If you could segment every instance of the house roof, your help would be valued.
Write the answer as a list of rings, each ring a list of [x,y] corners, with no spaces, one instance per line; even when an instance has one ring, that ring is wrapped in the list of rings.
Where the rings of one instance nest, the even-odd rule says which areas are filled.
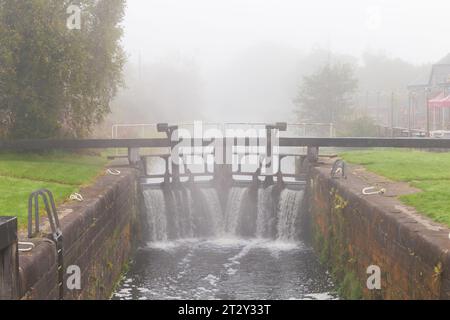
[[[408,83],[408,88],[412,89],[415,88],[419,88],[426,87],[429,85],[430,81],[430,75],[432,71],[432,67],[431,69],[430,67],[429,72],[425,73],[427,74],[422,74],[416,78],[409,84]]]
[[[439,65],[446,64],[450,65],[450,53],[448,54],[443,58],[436,63],[436,65]]]
[[[444,57],[434,64],[433,65],[430,69],[429,73],[427,74],[423,74],[418,77],[408,85],[408,88],[411,89],[420,88],[424,88],[430,86],[435,70],[442,67],[443,66],[449,67],[450,65],[450,53]]]

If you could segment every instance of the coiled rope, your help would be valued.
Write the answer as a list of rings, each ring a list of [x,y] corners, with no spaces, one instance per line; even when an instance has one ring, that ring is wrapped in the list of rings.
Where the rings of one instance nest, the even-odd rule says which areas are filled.
[[[78,193],[72,193],[74,194],[70,195],[70,200],[81,202],[85,200],[84,199],[82,195]]]
[[[386,193],[386,189],[383,188],[379,189],[376,187],[372,186],[363,189],[362,192],[363,195],[381,195]]]

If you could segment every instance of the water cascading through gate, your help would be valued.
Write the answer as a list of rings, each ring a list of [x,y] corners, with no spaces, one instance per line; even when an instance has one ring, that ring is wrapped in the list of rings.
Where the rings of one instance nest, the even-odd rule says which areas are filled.
[[[145,206],[148,229],[148,242],[138,251],[131,268],[113,298],[118,299],[227,299],[334,299],[333,286],[329,275],[324,267],[320,265],[312,250],[299,239],[299,232],[302,221],[304,191],[297,186],[293,188],[274,185],[263,188],[251,183],[247,185],[238,184],[223,192],[223,188],[189,183],[174,185],[166,185],[161,188],[149,188],[144,191]]]
[[[184,173],[180,180],[180,168],[173,166],[170,171],[167,161],[165,167],[164,183],[143,185],[144,208],[142,217],[146,226],[146,240],[136,254],[130,269],[114,295],[113,299],[149,299],[153,300],[182,299],[223,299],[227,300],[280,299],[335,299],[334,287],[326,268],[320,264],[311,247],[302,242],[301,232],[305,210],[303,182],[283,182],[287,176],[264,176],[259,169],[255,173],[248,172],[239,180],[233,180],[232,168],[226,165],[216,165],[210,181],[208,175],[198,176],[183,168]],[[145,177],[150,181],[155,178],[163,178],[159,175]],[[302,178],[295,174],[296,179]]]
[[[146,209],[146,218],[149,226],[148,235],[150,241],[162,241],[195,238],[221,238],[226,237],[270,239],[274,240],[293,241],[297,239],[302,215],[303,195],[303,190],[285,188],[281,189],[275,185],[266,188],[251,186],[235,186],[230,189],[225,201],[221,203],[219,191],[212,187],[201,187],[188,184],[174,188],[156,189],[149,188],[144,191],[144,197]]]

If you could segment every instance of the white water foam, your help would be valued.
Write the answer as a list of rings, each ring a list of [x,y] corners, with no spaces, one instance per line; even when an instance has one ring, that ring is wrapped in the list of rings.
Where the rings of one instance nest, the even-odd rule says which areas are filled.
[[[230,189],[225,210],[223,211],[218,192],[213,188],[199,188],[200,192],[193,192],[187,188],[183,188],[169,191],[166,196],[162,190],[148,190],[144,191],[145,202],[147,209],[148,222],[151,230],[151,241],[160,242],[165,242],[171,239],[183,239],[207,237],[214,239],[229,237],[238,237],[243,227],[247,236],[259,239],[265,239],[280,240],[288,242],[296,240],[298,232],[297,227],[299,221],[304,193],[303,191],[286,189],[274,192],[274,186],[257,189],[257,200],[249,198],[251,189],[244,187],[234,187]],[[256,210],[255,214],[243,211]],[[253,232],[250,224],[254,223]],[[250,201],[258,201],[253,205]]]
[[[259,238],[264,238],[269,232],[268,227],[270,222],[271,216],[271,211],[273,207],[273,201],[272,196],[273,186],[266,188],[259,188],[258,191],[257,217],[257,229],[256,236]]]
[[[283,240],[293,240],[296,236],[296,227],[298,215],[301,207],[304,193],[303,191],[295,191],[286,189],[282,191],[280,198],[278,214],[278,239]]]
[[[230,191],[227,203],[227,206],[225,214],[225,219],[226,233],[233,235],[237,234],[236,233],[239,221],[239,216],[241,212],[241,208],[244,197],[247,189],[240,187],[233,187]]]
[[[167,241],[167,225],[166,210],[164,194],[162,190],[157,189],[144,190],[144,199],[147,210],[147,217],[153,241]]]
[[[225,231],[223,220],[224,220],[224,216],[222,211],[222,207],[220,201],[219,196],[217,192],[214,188],[202,188],[201,191],[205,200],[207,208],[213,223],[214,235],[223,235]]]

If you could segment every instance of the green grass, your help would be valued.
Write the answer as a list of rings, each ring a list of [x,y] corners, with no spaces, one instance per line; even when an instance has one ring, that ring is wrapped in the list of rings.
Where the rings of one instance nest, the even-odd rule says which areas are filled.
[[[58,152],[46,154],[22,154],[0,153],[0,215],[7,216],[18,216],[19,228],[26,228],[27,222],[28,196],[34,191],[43,188],[49,189],[54,195],[57,204],[61,204],[74,192],[78,191],[80,187],[92,183],[99,174],[106,163],[105,157],[101,156],[91,156]]]
[[[97,174],[99,169],[105,165],[105,160],[103,157],[78,155],[63,153],[53,153],[48,155],[26,154],[0,154],[0,176],[5,176],[32,180],[53,182],[74,185],[81,185],[89,181]]]
[[[410,195],[401,196],[400,200],[406,204],[416,208],[419,211],[436,221],[450,226],[450,153],[435,153],[412,150],[371,150],[347,152],[340,155],[348,162],[362,165],[370,171],[396,181],[408,182],[412,186],[422,190],[422,192]]]

